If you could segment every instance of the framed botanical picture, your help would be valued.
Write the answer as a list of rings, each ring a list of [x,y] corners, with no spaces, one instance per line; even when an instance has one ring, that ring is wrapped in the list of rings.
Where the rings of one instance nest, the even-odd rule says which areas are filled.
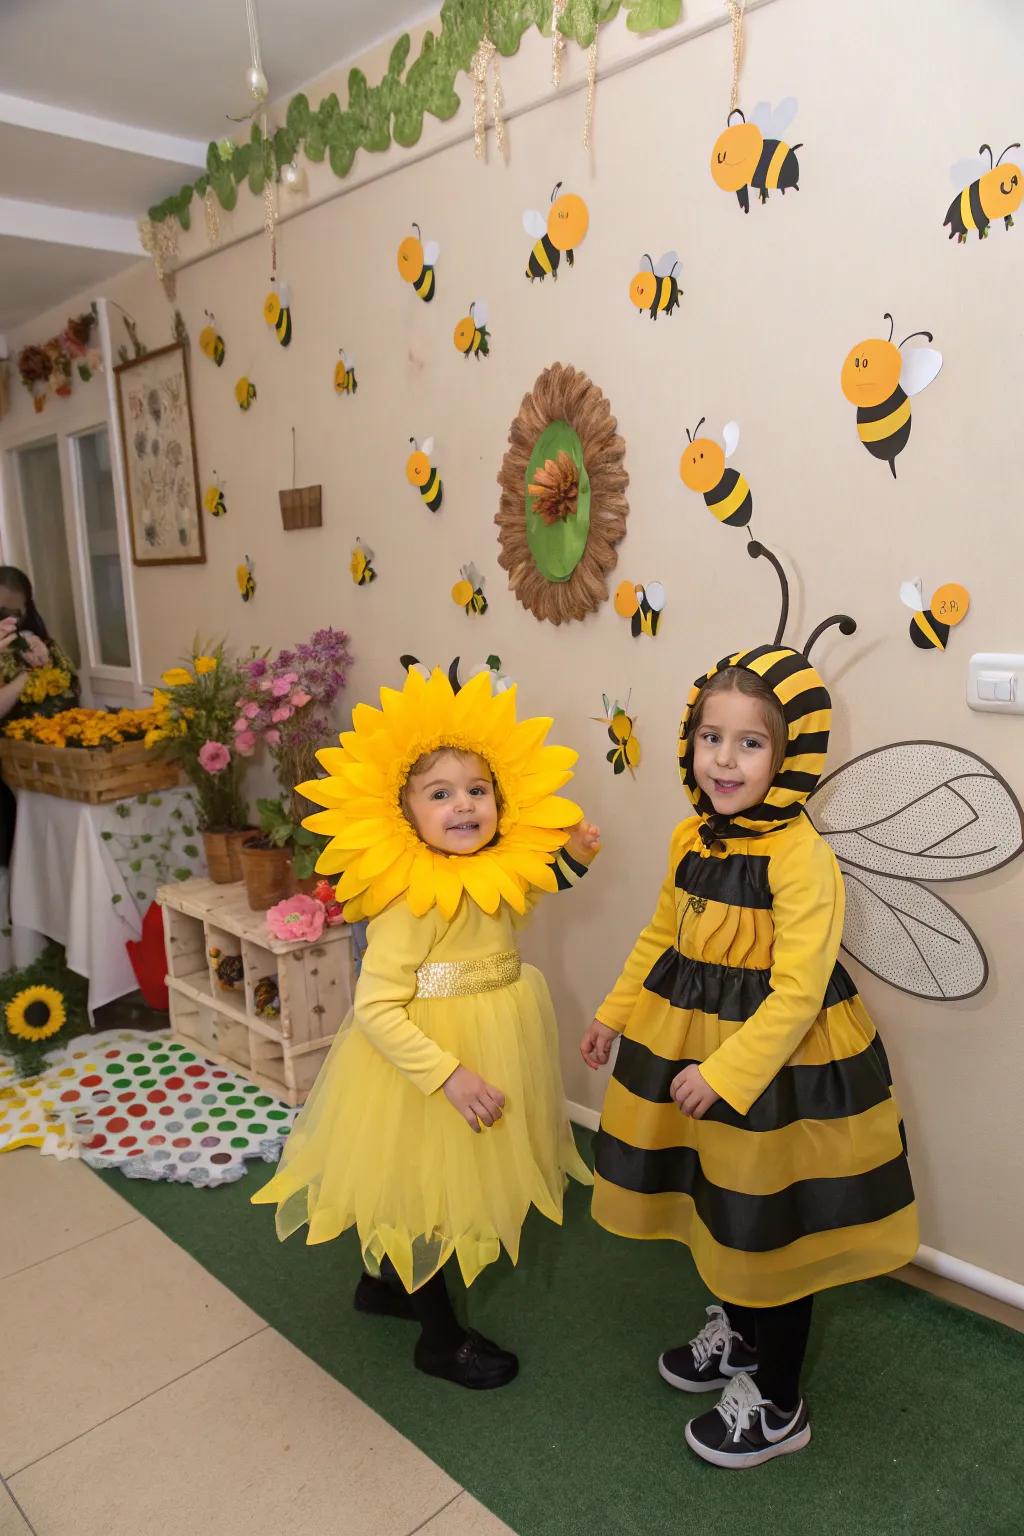
[[[134,563],[141,565],[200,563],[206,559],[199,484],[188,382],[186,347],[179,342],[127,362],[115,368]]]

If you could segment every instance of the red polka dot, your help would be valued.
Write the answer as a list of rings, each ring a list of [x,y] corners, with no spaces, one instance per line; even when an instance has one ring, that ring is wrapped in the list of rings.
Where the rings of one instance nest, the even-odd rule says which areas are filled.
[[[163,1135],[154,1135],[149,1138],[148,1144],[153,1147],[164,1146],[166,1139]]]
[[[170,1089],[181,1089],[184,1085],[184,1080],[182,1077],[174,1076],[166,1079],[166,1086]]]
[[[179,1101],[183,1103],[191,1103],[193,1098],[192,1093],[184,1092],[178,1095]]]
[[[105,1053],[106,1059],[111,1060],[116,1060],[120,1053],[116,1050]]]
[[[131,1116],[137,1118],[145,1116],[147,1112],[146,1107],[142,1104],[134,1103],[128,1106],[127,1113]]]
[[[116,1150],[114,1147],[105,1147],[100,1149],[101,1155],[104,1156],[109,1157],[113,1156]]]
[[[129,1150],[128,1155],[129,1157],[134,1156],[143,1155],[144,1149],[140,1147],[135,1147]]]
[[[187,1148],[190,1144],[190,1138],[185,1137],[174,1138],[171,1144],[177,1148]]]
[[[133,1136],[128,1136],[121,1139],[119,1143],[120,1147],[131,1147],[136,1145],[137,1139]]]
[[[227,1075],[226,1071],[222,1070],[214,1070],[211,1074],[212,1077],[216,1079],[224,1079]]]
[[[204,1071],[203,1067],[197,1064],[186,1066],[185,1073],[186,1075],[192,1077],[202,1076]]]
[[[116,1110],[114,1105],[106,1105],[98,1111],[99,1116],[105,1118],[114,1114]]]
[[[101,1147],[106,1143],[106,1136],[97,1133],[86,1145],[88,1149],[96,1149]]]
[[[150,1103],[156,1104],[163,1103],[166,1099],[166,1093],[158,1089],[152,1091],[147,1094],[147,1098]]]
[[[61,1102],[76,1102],[80,1097],[79,1092],[75,1090],[69,1090],[61,1094]]]
[[[209,1081],[204,1079],[203,1081],[199,1081],[193,1084],[193,1086],[197,1091],[207,1089],[210,1087]]]
[[[129,1121],[121,1116],[110,1120],[108,1124],[108,1129],[113,1133],[128,1130]]]
[[[146,1119],[141,1122],[139,1129],[142,1130],[154,1130],[156,1123],[153,1119]]]
[[[95,1074],[90,1074],[80,1079],[80,1085],[83,1087],[94,1087],[99,1085],[102,1080],[100,1076]]]
[[[130,1091],[126,1092],[123,1092],[118,1095],[118,1102],[123,1103],[129,1103],[133,1101],[135,1097],[134,1093]]]
[[[162,1105],[159,1110],[159,1114],[166,1116],[172,1115],[174,1111],[172,1105]]]

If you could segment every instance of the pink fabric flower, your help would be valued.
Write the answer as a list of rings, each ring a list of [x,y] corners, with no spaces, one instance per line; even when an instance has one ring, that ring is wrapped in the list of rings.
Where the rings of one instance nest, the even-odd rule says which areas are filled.
[[[273,937],[286,942],[312,942],[320,938],[325,924],[325,910],[323,904],[304,894],[298,894],[281,901],[266,913],[267,928]]]
[[[311,701],[312,695],[300,688],[295,690],[291,695],[291,704],[296,708],[301,708]]]
[[[238,752],[243,756],[250,756],[254,752],[256,745],[256,736],[252,731],[246,730],[237,735],[235,745]]]
[[[274,709],[271,715],[271,720],[276,724],[286,721],[292,717],[293,710],[290,706],[284,705]]]
[[[231,754],[228,748],[219,742],[208,741],[199,749],[198,758],[201,767],[208,773],[212,775],[218,774],[228,767],[231,760]]]
[[[250,720],[256,717],[260,710],[260,704],[254,701],[248,701],[242,708],[241,714],[246,718]]]
[[[281,734],[279,730],[275,729],[270,729],[265,732],[264,739],[267,745],[273,748],[279,746],[281,739]]]

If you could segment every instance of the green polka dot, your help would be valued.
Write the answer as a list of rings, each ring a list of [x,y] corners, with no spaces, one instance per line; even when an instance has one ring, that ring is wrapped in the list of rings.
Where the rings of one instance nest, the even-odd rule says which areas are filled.
[[[153,1060],[159,1063],[166,1062],[168,1059],[166,1052],[161,1052],[154,1055]]]
[[[248,1108],[242,1108],[237,1111],[237,1115],[238,1119],[252,1119],[255,1115],[255,1110]]]
[[[160,1075],[165,1077],[173,1074],[178,1069],[173,1065],[160,1068]]]
[[[218,1130],[223,1131],[236,1131],[238,1128],[237,1124],[233,1121],[228,1119],[224,1119],[219,1122]]]
[[[136,1078],[143,1077],[147,1077],[151,1070],[148,1066],[144,1065],[135,1067],[133,1074]]]
[[[278,1136],[287,1136],[289,1132],[289,1126],[280,1126],[276,1128]]]
[[[180,1058],[180,1062],[194,1062],[196,1058],[194,1053],[189,1051],[182,1051]]]
[[[210,1117],[218,1117],[226,1115],[228,1111],[222,1106],[218,1106],[210,1109]]]
[[[243,1089],[244,1094],[256,1094],[260,1091],[257,1086],[253,1084],[248,1084]]]
[[[264,1124],[254,1123],[249,1128],[250,1134],[255,1135],[263,1135],[267,1133],[267,1128]]]
[[[174,1052],[180,1052],[184,1050],[184,1046],[179,1043],[175,1042],[168,1045],[168,1050]]]
[[[137,1063],[142,1062],[144,1058],[141,1052],[132,1052],[126,1056],[126,1061],[130,1063]]]
[[[199,1121],[195,1121],[192,1125],[191,1129],[197,1133],[203,1133],[209,1131],[209,1125],[207,1122]]]
[[[156,1087],[156,1079],[151,1076],[148,1076],[137,1085],[143,1089],[150,1089]]]
[[[273,1102],[272,1097],[262,1094],[254,1100],[255,1104],[261,1107],[265,1107],[270,1106]]]
[[[217,1091],[221,1093],[232,1093],[234,1090],[234,1085],[228,1082],[220,1082],[217,1086]]]
[[[119,1089],[125,1089],[135,1087],[130,1078],[122,1077],[114,1080],[112,1087]]]
[[[283,1110],[269,1110],[267,1119],[278,1120],[287,1118],[287,1112]]]
[[[245,1102],[243,1098],[240,1094],[233,1094],[228,1097],[226,1102],[233,1106],[241,1105]]]
[[[105,1069],[106,1073],[111,1074],[117,1074],[121,1072],[123,1067],[118,1063],[109,1063]]]
[[[243,1136],[231,1138],[230,1143],[230,1147],[242,1149],[245,1148],[249,1145],[248,1138]]]

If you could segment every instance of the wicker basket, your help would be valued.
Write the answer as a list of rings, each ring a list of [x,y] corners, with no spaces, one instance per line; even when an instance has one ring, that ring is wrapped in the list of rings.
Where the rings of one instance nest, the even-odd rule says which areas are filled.
[[[0,772],[8,786],[84,803],[99,804],[175,787],[181,782],[178,764],[160,759],[140,741],[104,748],[59,748],[31,742],[0,739]]]
[[[316,485],[295,489],[278,491],[283,527],[287,531],[317,528],[322,527],[321,485]]]

